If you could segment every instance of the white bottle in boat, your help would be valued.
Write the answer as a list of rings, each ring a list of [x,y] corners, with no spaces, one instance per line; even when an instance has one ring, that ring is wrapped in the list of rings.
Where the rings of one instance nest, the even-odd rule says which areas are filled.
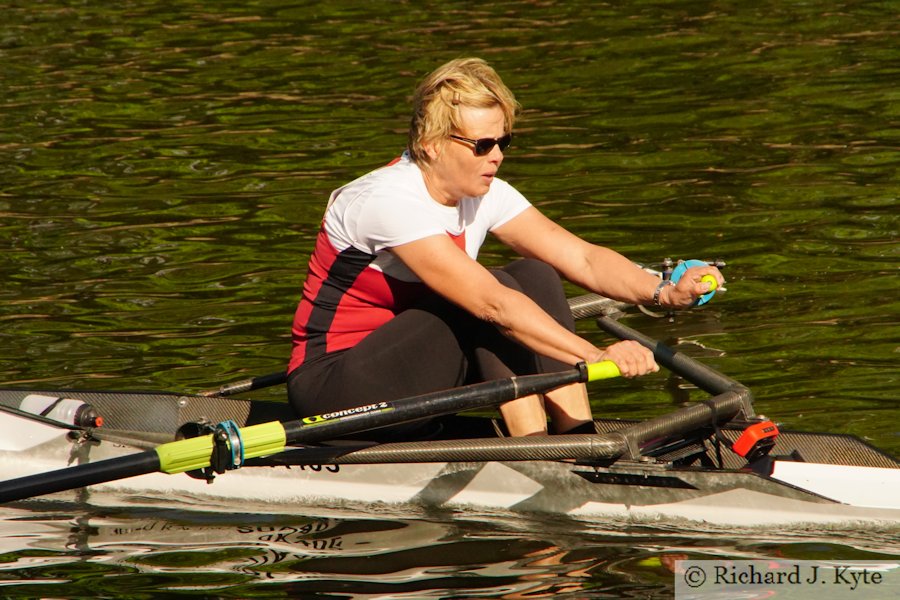
[[[19,406],[20,410],[78,427],[100,427],[103,423],[103,419],[92,405],[76,399],[35,394],[30,394],[24,398]]]

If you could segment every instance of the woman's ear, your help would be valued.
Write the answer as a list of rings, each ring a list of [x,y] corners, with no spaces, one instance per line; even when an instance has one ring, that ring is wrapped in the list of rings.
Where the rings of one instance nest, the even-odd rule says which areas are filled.
[[[423,142],[422,147],[425,151],[431,161],[437,160],[440,156],[442,147],[440,142]]]

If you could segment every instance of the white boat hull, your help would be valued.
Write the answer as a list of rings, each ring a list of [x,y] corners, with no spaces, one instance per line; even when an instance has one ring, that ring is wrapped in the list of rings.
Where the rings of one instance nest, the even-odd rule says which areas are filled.
[[[864,522],[900,526],[900,469],[825,465],[810,463],[776,463],[775,478],[740,470],[681,469],[619,462],[608,467],[578,465],[563,461],[520,461],[512,462],[482,462],[359,464],[251,467],[225,472],[211,483],[185,475],[149,474],[42,498],[103,502],[112,497],[160,501],[169,498],[191,499],[199,508],[226,504],[261,504],[278,513],[296,506],[389,503],[455,507],[472,506],[530,512],[545,512],[582,517],[614,517],[648,521],[683,519],[719,525],[738,526]],[[66,430],[0,411],[0,429],[16,432],[19,446],[13,449],[10,435],[0,452],[0,487],[2,481],[136,452],[134,448],[109,442],[74,445]],[[826,485],[839,475],[852,478],[854,488],[868,492],[850,495],[846,483],[834,489]]]

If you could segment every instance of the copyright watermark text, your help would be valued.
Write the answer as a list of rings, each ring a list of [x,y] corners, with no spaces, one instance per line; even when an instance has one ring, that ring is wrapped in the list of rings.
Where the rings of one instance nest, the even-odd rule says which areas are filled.
[[[675,562],[675,584],[676,600],[709,600],[715,598],[759,598],[772,596],[819,600],[853,598],[862,600],[890,598],[900,598],[900,562],[836,561],[811,561],[776,559],[739,561],[725,560],[680,560]]]

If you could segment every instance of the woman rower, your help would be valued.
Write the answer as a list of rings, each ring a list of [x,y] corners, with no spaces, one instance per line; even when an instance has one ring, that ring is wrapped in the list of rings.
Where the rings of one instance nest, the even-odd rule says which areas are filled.
[[[511,91],[483,59],[454,59],[433,72],[417,86],[407,148],[400,158],[334,191],[329,200],[294,321],[292,353],[288,369],[290,403],[302,417],[459,386],[470,382],[564,370],[579,362],[614,361],[626,378],[659,370],[650,352],[634,341],[622,341],[601,349],[577,335],[559,275],[584,288],[620,301],[676,308],[689,307],[710,288],[701,278],[711,274],[720,286],[725,282],[716,267],[690,268],[676,285],[661,281],[613,250],[588,243],[548,219],[497,174],[509,146],[518,105]],[[549,415],[556,433],[592,431],[592,414],[584,384],[573,384],[539,396],[527,396],[499,407],[509,433],[514,436],[547,434]],[[478,252],[488,232],[525,258],[493,271],[477,263]]]

